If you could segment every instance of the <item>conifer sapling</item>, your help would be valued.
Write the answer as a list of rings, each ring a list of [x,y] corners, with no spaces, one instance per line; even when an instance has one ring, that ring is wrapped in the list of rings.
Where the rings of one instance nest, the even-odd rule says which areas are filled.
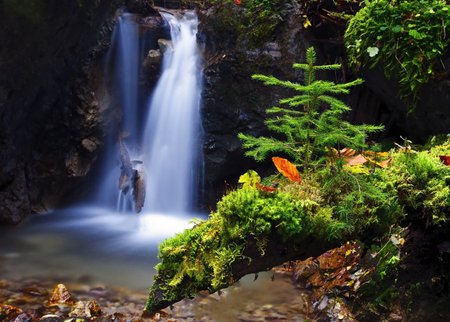
[[[323,161],[327,148],[335,147],[337,148],[348,147],[358,150],[366,147],[366,139],[369,133],[382,130],[384,126],[368,125],[354,125],[344,120],[344,114],[352,109],[334,95],[348,94],[350,87],[361,84],[364,80],[358,79],[347,83],[337,84],[332,81],[316,80],[316,70],[336,70],[341,68],[341,64],[315,66],[316,60],[315,48],[309,47],[306,53],[307,63],[294,64],[293,68],[301,69],[305,71],[304,84],[281,80],[273,76],[255,74],[251,78],[262,81],[265,85],[281,86],[296,91],[297,95],[279,100],[280,106],[272,107],[265,111],[272,116],[266,119],[265,123],[271,131],[278,133],[277,138],[271,137],[256,137],[239,132],[239,137],[243,142],[243,147],[247,150],[245,154],[252,157],[259,162],[276,153],[285,154],[305,169],[318,165]]]

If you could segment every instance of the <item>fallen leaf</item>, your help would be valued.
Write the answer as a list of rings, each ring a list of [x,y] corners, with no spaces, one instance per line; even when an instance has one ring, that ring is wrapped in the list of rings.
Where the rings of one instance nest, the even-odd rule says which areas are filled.
[[[367,162],[368,161],[363,155],[359,154],[348,158],[344,158],[345,160],[345,164],[351,166],[353,166],[363,164]]]
[[[273,192],[277,190],[276,188],[262,185],[260,183],[256,183],[256,187],[260,190],[269,192]]]
[[[76,302],[64,284],[58,284],[53,291],[48,303],[50,305],[48,306],[57,305],[72,305]]]
[[[102,313],[101,307],[100,306],[95,300],[91,300],[87,305],[90,312],[91,316],[100,316]]]
[[[346,158],[354,156],[356,154],[356,150],[349,148],[344,148],[340,150],[339,153],[340,156]]]
[[[303,181],[302,180],[297,169],[295,165],[290,162],[286,159],[278,157],[272,157],[272,160],[277,169],[280,173],[291,181],[300,183]]]
[[[0,305],[0,321],[13,321],[14,319],[15,318],[23,312],[21,309],[13,306],[4,304],[5,305]]]
[[[440,158],[440,159],[445,165],[450,166],[450,156],[446,156],[442,155],[438,157]]]

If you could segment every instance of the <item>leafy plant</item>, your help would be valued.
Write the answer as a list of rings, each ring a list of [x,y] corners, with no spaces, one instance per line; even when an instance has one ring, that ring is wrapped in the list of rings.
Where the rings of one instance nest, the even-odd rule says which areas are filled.
[[[344,114],[351,109],[334,95],[349,94],[349,88],[362,83],[361,78],[348,83],[338,84],[330,81],[316,80],[316,71],[323,70],[335,70],[341,68],[340,64],[316,66],[316,54],[313,46],[307,50],[307,63],[294,64],[293,68],[305,70],[305,84],[296,83],[289,81],[283,81],[273,76],[253,75],[252,78],[261,81],[266,85],[279,86],[298,91],[298,95],[280,100],[281,107],[268,108],[267,113],[274,115],[265,121],[269,129],[284,137],[284,140],[272,137],[256,137],[240,133],[239,137],[243,142],[243,147],[247,150],[246,155],[251,156],[258,161],[262,161],[270,154],[276,152],[285,153],[306,168],[322,161],[327,147],[347,146],[356,149],[360,149],[367,146],[365,142],[366,138],[369,133],[381,130],[383,126],[363,125],[353,125],[344,120]]]
[[[411,0],[407,1],[387,0],[367,1],[367,6],[361,9],[350,22],[346,30],[345,39],[350,64],[353,68],[382,66],[387,77],[392,78],[398,78],[400,94],[405,99],[409,98],[412,108],[417,103],[418,95],[421,86],[429,82],[438,72],[446,69],[441,60],[447,51],[449,42],[447,31],[450,20],[450,5],[444,0]]]

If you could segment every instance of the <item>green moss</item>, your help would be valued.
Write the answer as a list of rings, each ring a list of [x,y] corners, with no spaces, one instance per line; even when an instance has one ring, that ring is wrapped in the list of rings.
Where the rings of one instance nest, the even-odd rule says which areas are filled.
[[[422,85],[429,82],[437,73],[446,71],[441,61],[448,49],[449,40],[446,31],[450,22],[450,5],[445,0],[417,0],[407,1],[385,0],[371,1],[352,18],[345,33],[345,39],[350,65],[357,69],[362,66],[371,67],[378,65],[384,69],[386,76],[398,78],[400,88],[400,93],[403,98],[409,98],[412,106],[416,103],[418,93]]]
[[[361,238],[368,245],[377,245],[379,240],[388,240],[386,246],[378,246],[378,253],[386,252],[379,268],[380,272],[393,270],[398,262],[390,250],[398,250],[397,245],[390,245],[389,239],[393,232],[401,230],[400,223],[408,213],[428,217],[431,224],[440,225],[445,222],[450,209],[450,191],[446,181],[450,174],[450,168],[441,163],[438,156],[450,151],[450,140],[444,144],[422,152],[399,150],[390,152],[391,164],[388,168],[375,167],[367,163],[359,166],[361,171],[356,171],[338,164],[328,166],[310,173],[305,173],[301,184],[290,182],[277,176],[262,180],[265,184],[278,183],[277,192],[265,192],[250,186],[229,192],[217,205],[217,209],[207,220],[198,222],[194,227],[163,242],[159,249],[160,262],[157,266],[158,274],[155,279],[159,287],[151,289],[149,298],[167,302],[184,297],[193,297],[200,290],[216,291],[233,283],[232,266],[236,261],[253,260],[243,255],[249,242],[256,242],[260,255],[264,255],[268,240],[273,237],[300,248],[306,240],[328,241],[332,243]],[[153,305],[150,299],[145,309],[152,311]]]

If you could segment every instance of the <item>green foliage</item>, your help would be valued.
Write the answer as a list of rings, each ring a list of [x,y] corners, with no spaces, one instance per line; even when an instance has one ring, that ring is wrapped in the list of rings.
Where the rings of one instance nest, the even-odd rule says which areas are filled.
[[[217,204],[217,208],[206,221],[198,221],[194,227],[163,242],[160,246],[158,255],[161,261],[157,266],[158,275],[154,278],[158,283],[158,289],[151,289],[149,299],[155,298],[170,301],[182,297],[191,298],[200,290],[216,291],[233,283],[232,266],[239,260],[253,261],[243,254],[249,243],[255,243],[261,256],[265,254],[267,242],[275,238],[300,248],[307,241],[327,242],[331,244],[359,239],[371,246],[377,270],[372,284],[368,285],[367,292],[373,292],[374,305],[383,305],[396,297],[397,292],[388,288],[395,279],[397,267],[400,261],[399,249],[404,241],[399,223],[407,216],[420,215],[428,224],[441,225],[448,222],[447,216],[450,212],[450,192],[447,180],[450,176],[450,168],[441,163],[438,156],[450,154],[450,140],[427,151],[415,152],[410,149],[391,150],[389,157],[393,159],[390,167],[384,168],[363,164],[358,171],[352,171],[352,167],[344,166],[339,170],[335,164],[313,172],[306,173],[301,184],[274,176],[263,180],[265,184],[279,183],[276,192],[265,192],[255,188],[261,179],[256,172],[250,171],[241,177],[244,187],[230,192]],[[152,311],[152,303],[150,299],[145,309]]]
[[[229,37],[233,35],[235,39],[246,42],[246,46],[257,47],[267,40],[273,35],[276,28],[282,20],[281,15],[280,17],[283,0],[242,0],[240,4],[236,4],[234,0],[212,0],[205,3],[200,3],[201,6],[214,6],[215,14],[215,18],[213,22],[215,30],[225,37]]]
[[[405,98],[409,97],[413,107],[417,100],[417,95],[422,85],[426,83],[440,71],[446,70],[441,60],[447,51],[449,42],[447,31],[450,20],[450,7],[447,1],[441,0],[410,0],[406,1],[386,0],[367,1],[367,6],[361,9],[350,22],[345,34],[345,39],[350,65],[357,69],[362,66],[372,67],[381,65],[387,77],[393,77],[398,78],[401,96]]]
[[[249,187],[255,188],[257,184],[261,182],[261,178],[257,173],[256,171],[252,170],[248,170],[245,174],[241,175],[238,181],[240,183],[241,183],[243,188],[251,188]]]
[[[304,240],[313,234],[317,238],[327,238],[327,227],[332,220],[330,210],[316,211],[318,205],[312,201],[297,199],[285,192],[267,193],[251,187],[247,187],[232,191],[219,202],[216,211],[211,214],[208,220],[199,222],[192,228],[167,240],[160,244],[158,257],[162,260],[156,267],[158,272],[156,280],[163,281],[163,298],[168,301],[176,298],[181,295],[185,297],[193,297],[198,290],[203,289],[214,291],[232,283],[231,266],[238,259],[243,259],[243,251],[249,241],[255,241],[262,256],[265,251],[265,245],[269,236],[279,236],[278,238],[300,244]],[[153,303],[147,302],[147,309],[151,311]]]
[[[448,214],[450,210],[450,188],[446,179],[450,176],[450,167],[444,165],[440,160],[436,152],[443,153],[443,146],[439,146],[429,151],[398,153],[393,156],[393,166],[387,170],[388,176],[395,186],[401,203],[408,209],[415,212],[419,211],[423,217],[428,218],[429,222],[437,224],[446,222]],[[450,148],[446,151],[450,152]]]
[[[369,133],[381,130],[382,126],[360,125],[353,125],[343,119],[344,114],[351,109],[342,101],[336,98],[335,95],[348,94],[350,87],[363,83],[360,79],[345,84],[336,84],[330,81],[316,80],[316,71],[323,70],[335,70],[340,68],[340,64],[316,66],[316,55],[313,47],[307,49],[307,62],[302,64],[294,64],[293,68],[302,69],[305,73],[305,84],[296,83],[289,81],[284,81],[272,76],[258,75],[253,75],[253,79],[262,81],[265,85],[280,86],[299,92],[297,95],[280,100],[281,107],[268,108],[267,113],[274,115],[266,120],[267,127],[285,139],[281,139],[270,137],[255,137],[240,133],[239,137],[243,142],[243,147],[248,150],[245,155],[251,156],[258,161],[262,161],[274,152],[286,154],[298,163],[302,164],[306,168],[316,161],[323,161],[326,147],[348,147],[359,149],[366,147],[365,139]],[[329,105],[328,109],[324,109],[324,105]]]
[[[256,47],[269,38],[274,32],[279,23],[283,20],[280,15],[283,0],[244,0],[243,4],[246,9],[246,16],[248,20],[248,28],[250,39],[250,44]]]

